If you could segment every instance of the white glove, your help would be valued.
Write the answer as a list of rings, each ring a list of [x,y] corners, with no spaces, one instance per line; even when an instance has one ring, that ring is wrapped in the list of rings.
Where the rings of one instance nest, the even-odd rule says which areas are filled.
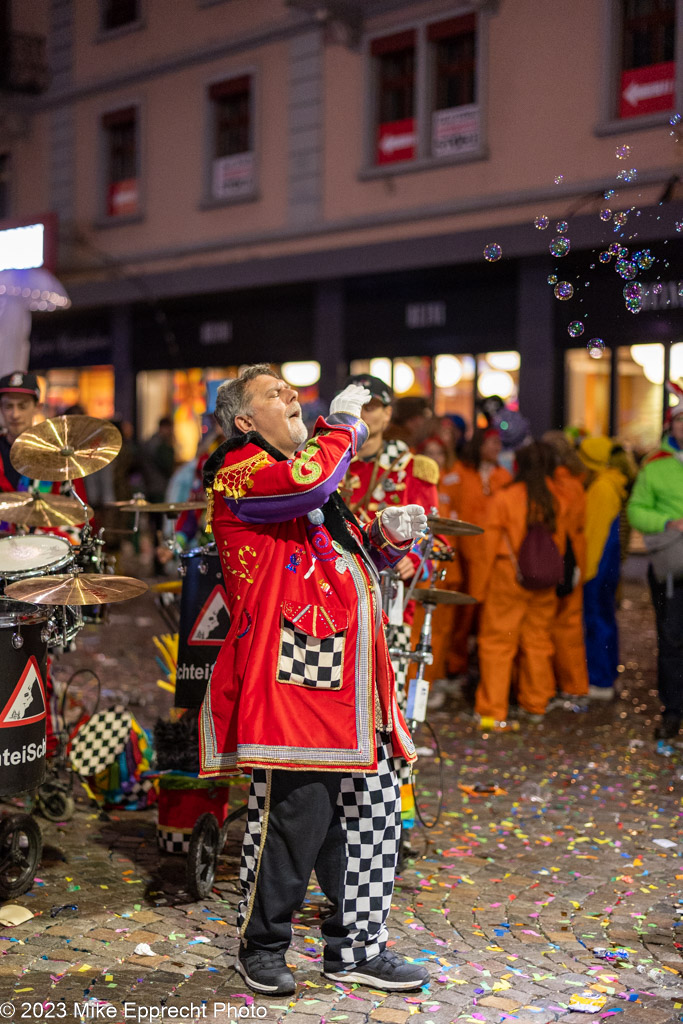
[[[410,504],[403,507],[388,507],[381,512],[381,524],[385,532],[391,541],[398,543],[402,543],[415,538],[426,531],[428,526],[427,517],[422,506],[415,504]]]
[[[361,385],[351,384],[334,397],[330,405],[330,415],[340,413],[346,413],[354,416],[360,418],[362,407],[370,401],[372,396],[369,390]]]

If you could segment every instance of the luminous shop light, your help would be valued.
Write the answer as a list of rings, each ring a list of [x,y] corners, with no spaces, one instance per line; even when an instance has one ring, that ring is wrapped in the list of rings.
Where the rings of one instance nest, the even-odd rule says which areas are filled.
[[[369,370],[370,374],[380,379],[391,386],[392,380],[392,363],[390,358],[371,358],[369,365]]]
[[[643,367],[652,362],[654,352],[659,351],[659,355],[657,359],[661,358],[663,361],[663,346],[659,343],[654,344],[637,344],[630,347],[630,355],[634,362]]]
[[[396,361],[394,365],[394,391],[398,394],[404,394],[410,390],[414,384],[415,378],[414,372],[408,364],[402,361]]]
[[[299,361],[295,362],[286,362],[282,364],[281,371],[283,378],[291,385],[298,388],[310,387],[319,381],[321,368],[319,362],[315,361]]]
[[[683,343],[678,342],[671,347],[670,358],[670,378],[675,381],[683,377]]]
[[[509,398],[512,394],[514,390],[514,381],[510,374],[504,371],[498,371],[493,370],[486,371],[479,376],[478,383],[478,389],[481,396],[485,398],[495,395],[499,396],[503,399]]]
[[[503,351],[499,352],[488,353],[485,358],[490,367],[495,370],[506,371],[515,371],[519,370],[520,364],[520,354],[516,351]]]
[[[456,356],[445,354],[436,356],[435,361],[435,383],[437,387],[447,389],[455,387],[462,377],[463,371],[462,365],[460,361]]]
[[[35,268],[42,267],[44,260],[44,226],[41,222],[37,224],[0,230],[0,270]]]

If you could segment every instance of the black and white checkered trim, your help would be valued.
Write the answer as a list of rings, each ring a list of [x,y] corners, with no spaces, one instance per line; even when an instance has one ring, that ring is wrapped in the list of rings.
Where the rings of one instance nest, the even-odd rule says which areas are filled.
[[[79,729],[71,744],[70,759],[72,768],[78,773],[84,776],[95,775],[113,763],[124,748],[129,737],[132,721],[131,714],[120,705],[110,709],[96,713]]]
[[[302,631],[286,619],[283,619],[278,662],[277,679],[280,682],[304,686],[317,689],[340,689],[342,682],[343,660],[345,638],[345,631],[323,638],[313,637]]]
[[[405,713],[407,698],[407,679],[410,662],[406,659],[393,658],[392,663],[396,680],[396,698],[400,709]],[[408,652],[411,650],[411,626],[404,624],[398,625],[391,625],[386,628],[387,642],[388,646]]]
[[[157,841],[160,850],[170,854],[186,854],[189,852],[190,840],[192,834],[192,830],[186,831],[176,831],[164,829],[158,826],[157,829]]]
[[[241,852],[240,872],[239,876],[242,898],[238,906],[237,921],[240,934],[248,919],[249,902],[254,890],[257,873],[258,858],[261,844],[262,826],[266,805],[268,786],[268,771],[261,769],[252,769],[245,830]]]
[[[388,935],[385,923],[390,910],[399,847],[401,823],[400,789],[395,771],[391,739],[381,742],[378,737],[378,773],[370,775],[355,773],[343,777],[337,805],[340,809],[342,825],[346,840],[346,868],[343,886],[343,923],[347,933],[340,947],[341,958],[345,964],[352,965],[379,955],[385,947]]]

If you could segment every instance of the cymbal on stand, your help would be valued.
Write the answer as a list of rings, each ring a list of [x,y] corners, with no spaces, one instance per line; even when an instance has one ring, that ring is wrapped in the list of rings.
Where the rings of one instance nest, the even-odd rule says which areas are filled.
[[[424,604],[438,604],[463,605],[476,604],[477,600],[470,595],[455,591],[432,588],[416,588],[411,595],[413,599]]]
[[[89,506],[83,506],[77,501],[63,495],[22,492],[11,492],[0,495],[0,520],[28,527],[68,527],[81,525],[93,516],[93,509]]]
[[[71,480],[87,476],[105,467],[118,455],[122,444],[122,437],[117,427],[108,421],[83,415],[63,415],[43,421],[20,434],[10,449],[10,459],[16,471],[33,479],[52,481]]]
[[[5,587],[5,594],[15,599],[38,605],[60,605],[71,606],[107,604],[127,600],[138,596],[147,591],[148,585],[142,581],[129,577],[82,573],[84,574],[57,574],[18,581]]]
[[[454,535],[478,535],[484,532],[483,528],[469,522],[431,515],[427,515],[427,520],[429,528],[433,534]]]
[[[106,503],[105,507],[115,509],[121,512],[138,512],[161,513],[169,515],[177,515],[184,511],[193,510],[202,510],[206,508],[206,502],[200,500],[180,502],[160,502],[152,503],[143,498],[134,498],[127,500]]]

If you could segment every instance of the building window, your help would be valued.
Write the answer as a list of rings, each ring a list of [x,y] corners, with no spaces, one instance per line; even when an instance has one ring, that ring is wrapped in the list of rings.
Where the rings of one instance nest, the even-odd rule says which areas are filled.
[[[9,153],[0,153],[0,220],[10,217],[10,186],[11,164],[11,157]]]
[[[414,159],[416,151],[415,98],[415,45],[416,35],[414,30],[374,40],[371,45],[371,53],[375,66],[377,126],[375,162],[379,165]]]
[[[253,141],[253,93],[251,76],[245,75],[213,84],[209,89],[212,139],[211,150],[211,197],[216,200],[227,200],[252,194],[255,188]]]
[[[137,111],[134,106],[104,115],[102,121],[105,143],[106,203],[106,213],[108,217],[115,218],[135,216],[140,212]]]
[[[416,28],[392,35],[373,39],[370,44],[374,111],[372,149],[372,162],[378,166],[402,162],[435,160],[481,154],[483,144],[479,103],[480,61],[480,20],[474,12],[442,21],[422,23]]]
[[[101,27],[103,31],[113,31],[137,23],[140,18],[140,0],[102,0],[101,7]]]
[[[671,110],[675,104],[676,0],[621,0],[621,53],[619,117],[625,118]]]

